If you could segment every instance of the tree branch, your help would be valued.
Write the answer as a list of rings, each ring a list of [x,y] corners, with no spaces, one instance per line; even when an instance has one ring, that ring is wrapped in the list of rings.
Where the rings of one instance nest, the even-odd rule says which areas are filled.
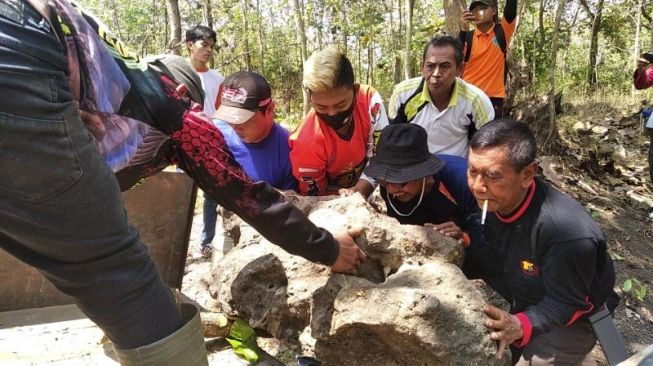
[[[580,3],[583,7],[587,13],[593,23],[595,16],[595,15],[591,10],[588,3],[587,4],[587,0],[580,0]]]
[[[647,10],[647,5],[646,7],[643,3],[642,6],[641,12],[642,16],[650,22],[653,22],[652,15],[653,14],[649,14]],[[653,7],[651,7],[652,8],[653,10]]]
[[[222,63],[218,68],[220,68],[228,65],[239,58],[244,57],[255,52],[260,52],[260,50],[254,51],[250,50],[237,55]],[[300,45],[299,44],[298,42],[294,43],[289,43],[282,45],[277,45],[274,47],[280,47],[284,49],[288,47]],[[269,54],[268,49],[269,48],[265,48],[264,50],[264,54]]]

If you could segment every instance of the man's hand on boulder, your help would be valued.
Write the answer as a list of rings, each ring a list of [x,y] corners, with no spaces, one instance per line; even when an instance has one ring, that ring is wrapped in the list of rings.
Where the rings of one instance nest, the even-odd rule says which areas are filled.
[[[331,267],[334,272],[346,273],[351,274],[356,274],[356,269],[361,262],[366,259],[366,255],[357,245],[354,241],[355,237],[359,236],[362,232],[362,228],[357,228],[355,229],[351,229],[334,234],[334,237],[338,242],[340,246],[338,256],[335,262]]]
[[[501,359],[506,348],[515,341],[523,337],[523,332],[520,321],[516,316],[509,313],[490,304],[486,304],[482,311],[490,318],[485,322],[485,326],[493,330],[490,336],[493,340],[498,341],[497,350],[497,358]]]
[[[370,183],[364,179],[359,179],[357,183],[353,187],[349,188],[342,188],[338,190],[340,197],[345,197],[353,195],[356,193],[360,193],[363,197],[363,198],[367,199],[373,191],[375,187]]]
[[[458,227],[453,221],[449,221],[444,223],[439,224],[425,223],[424,226],[426,227],[430,227],[437,231],[441,234],[447,237],[450,237],[459,241],[459,243],[462,243],[463,237],[463,233],[460,227]]]
[[[338,191],[340,197],[346,197],[354,195],[358,191],[353,187],[351,188],[340,188]]]

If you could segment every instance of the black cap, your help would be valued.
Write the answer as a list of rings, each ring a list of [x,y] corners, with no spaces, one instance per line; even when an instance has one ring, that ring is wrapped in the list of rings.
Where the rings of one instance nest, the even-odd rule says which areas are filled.
[[[367,175],[375,179],[391,183],[403,183],[435,174],[444,166],[444,162],[428,151],[427,132],[421,126],[411,123],[402,123],[400,124],[391,124],[383,129],[376,149],[376,155],[372,157],[365,171]]]
[[[223,81],[222,85],[221,104],[214,114],[213,118],[222,120],[231,124],[242,124],[248,120],[262,107],[268,105],[271,101],[271,90],[269,85],[264,77],[256,73],[248,71],[240,71],[230,75]]]
[[[479,4],[484,4],[496,8],[497,6],[496,0],[473,0],[470,5],[469,8],[470,10],[474,7]]]

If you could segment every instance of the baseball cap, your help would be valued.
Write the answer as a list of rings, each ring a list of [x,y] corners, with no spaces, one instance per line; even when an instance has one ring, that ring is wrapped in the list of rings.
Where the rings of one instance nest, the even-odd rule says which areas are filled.
[[[219,119],[231,124],[242,124],[251,118],[260,108],[268,105],[271,101],[271,90],[269,85],[264,77],[256,73],[249,71],[240,71],[227,76],[222,84],[221,103],[212,118]]]
[[[470,10],[474,7],[478,5],[483,4],[494,7],[498,6],[497,5],[495,0],[475,0],[473,1],[472,1],[469,7]]]

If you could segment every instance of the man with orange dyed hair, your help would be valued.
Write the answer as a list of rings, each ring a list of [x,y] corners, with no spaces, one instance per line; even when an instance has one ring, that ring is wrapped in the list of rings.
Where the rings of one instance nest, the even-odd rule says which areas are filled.
[[[510,43],[517,24],[517,0],[506,0],[502,18],[499,23],[496,0],[473,0],[468,11],[464,12],[461,18],[461,26],[460,39],[464,46],[464,59],[465,65],[462,77],[465,81],[473,84],[483,90],[490,98],[495,111],[495,120],[503,117],[503,107],[506,97],[505,82],[506,70],[506,48]],[[475,30],[469,31],[469,23],[474,23]]]
[[[344,193],[349,194],[360,192],[365,198],[371,194],[376,184],[374,180],[365,176],[363,170],[374,151],[374,144],[382,128],[388,124],[388,119],[379,94],[373,87],[355,83],[352,65],[346,56],[332,46],[313,53],[304,65],[303,86],[309,90],[312,107],[305,120],[290,137],[289,142],[291,149],[290,158],[294,175],[299,182],[300,192],[305,195],[322,195]]]

